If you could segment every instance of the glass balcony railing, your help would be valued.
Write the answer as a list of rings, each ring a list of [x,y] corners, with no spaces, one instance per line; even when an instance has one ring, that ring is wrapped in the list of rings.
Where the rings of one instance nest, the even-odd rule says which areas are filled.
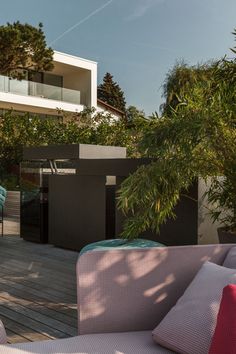
[[[0,75],[0,92],[7,92],[15,94],[30,96],[38,97],[55,100],[59,101],[63,101],[68,103],[79,104],[81,103],[80,96],[80,91],[44,84],[25,80],[19,80],[8,78],[10,77]]]

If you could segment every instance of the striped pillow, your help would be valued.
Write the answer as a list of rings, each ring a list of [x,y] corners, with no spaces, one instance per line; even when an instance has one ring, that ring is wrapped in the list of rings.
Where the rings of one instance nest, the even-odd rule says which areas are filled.
[[[178,353],[185,354],[204,354],[208,353],[211,342],[216,326],[218,310],[220,305],[223,288],[229,284],[236,284],[236,270],[230,269],[209,262],[205,262],[183,295],[160,323],[153,331],[153,339],[159,344]]]

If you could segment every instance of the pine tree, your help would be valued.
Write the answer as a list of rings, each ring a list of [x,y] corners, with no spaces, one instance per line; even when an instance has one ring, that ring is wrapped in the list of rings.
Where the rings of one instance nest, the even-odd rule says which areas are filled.
[[[0,26],[0,74],[11,76],[12,78],[23,79],[24,77],[24,72],[28,69],[36,71],[48,71],[53,69],[53,49],[47,46],[45,36],[43,29],[43,25],[40,23],[37,28],[26,23],[22,24],[18,21],[12,24],[8,23],[5,25]],[[23,73],[20,69],[23,69]]]
[[[98,86],[98,98],[107,103],[120,110],[124,112],[125,111],[126,103],[124,95],[124,93],[121,89],[119,85],[113,80],[113,76],[109,73],[106,73],[103,79],[103,83]]]

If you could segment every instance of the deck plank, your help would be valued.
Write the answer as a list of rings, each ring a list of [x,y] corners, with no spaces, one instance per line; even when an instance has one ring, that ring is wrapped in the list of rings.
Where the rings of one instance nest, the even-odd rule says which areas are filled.
[[[32,310],[33,310],[50,317],[61,322],[69,325],[72,327],[77,328],[77,319],[64,313],[62,313],[54,309],[51,309],[37,303],[23,298],[20,293],[17,297],[12,292],[10,288],[4,287],[5,291],[4,292],[2,287],[0,293],[0,304],[1,302],[1,298],[2,298],[9,301],[9,302],[13,302],[19,304],[21,304],[26,307]]]
[[[9,297],[5,295],[7,297],[0,297],[0,305],[11,310],[15,311],[15,313],[20,314],[30,319],[32,319],[36,320],[42,324],[48,326],[53,327],[51,328],[56,329],[69,336],[74,336],[78,333],[76,329],[49,316],[41,313],[41,312],[33,310],[28,307],[22,306],[22,302],[20,300],[16,302],[11,301],[11,297]]]
[[[12,271],[7,267],[2,266],[0,270],[0,277],[16,282],[20,283],[37,290],[41,290],[43,285],[44,289],[44,292],[48,292],[50,294],[52,290],[56,293],[56,292],[61,294],[61,290],[62,284],[55,284],[55,281],[51,281],[51,279],[48,279],[50,286],[45,286],[45,280],[40,278],[42,277],[35,275],[33,278],[31,273],[29,276],[28,272],[18,271]],[[68,289],[66,286],[63,290],[64,294],[73,295],[74,295],[74,292],[75,288],[73,289]]]
[[[62,290],[61,294],[58,293],[57,295],[53,294],[48,294],[48,293],[44,291],[43,286],[39,296],[46,300],[58,303],[62,303],[67,304],[67,306],[72,308],[74,307],[74,303],[76,303],[76,294],[71,295],[65,294],[64,295],[63,290]],[[4,278],[0,278],[0,284],[7,284],[11,286],[12,288],[20,290],[23,292],[26,292],[38,296],[39,292],[39,291],[27,285],[27,286],[23,284],[8,280]],[[63,284],[62,287],[63,289]]]
[[[15,322],[8,318],[4,316],[1,316],[1,318],[4,323],[6,330],[9,340],[13,340],[10,338],[13,334],[13,333],[19,338],[17,339],[22,338],[21,342],[31,341],[35,341],[48,340],[48,337],[37,332],[31,329],[24,325]],[[16,342],[16,336],[13,341]],[[11,332],[9,336],[8,332]]]
[[[75,319],[77,319],[77,316],[76,305],[73,305],[73,308],[68,307],[66,303],[54,303],[47,299],[42,298],[42,293],[38,292],[38,294],[37,295],[33,294],[30,292],[25,288],[23,288],[23,291],[15,288],[3,282],[5,280],[0,278],[1,285],[0,289],[7,292],[13,296],[15,296],[25,300],[31,301],[44,307],[62,313]]]
[[[70,337],[64,333],[44,324],[36,320],[38,319],[33,319],[21,313],[19,313],[5,306],[0,305],[0,316],[2,315],[7,317],[16,322],[17,323],[21,324],[26,323],[28,328],[29,328],[37,332],[46,335],[49,339],[62,338]]]
[[[25,260],[30,257],[25,254],[26,258],[17,256],[15,255],[9,255],[5,253],[5,254],[1,255],[1,262],[11,267],[15,267],[21,269],[27,269],[32,272],[38,273],[39,272],[43,272],[45,276],[49,275],[50,276],[54,275],[55,279],[57,279],[68,284],[69,285],[74,279],[73,275],[72,274],[71,275],[72,271],[70,273],[62,272],[58,270],[51,269],[50,265],[46,266],[45,265],[41,265],[33,260],[27,261]],[[19,250],[19,252],[24,252],[21,250]]]
[[[19,336],[19,335],[12,331],[7,328],[6,327],[6,332],[8,340],[7,342],[8,344],[25,343],[30,341],[28,340],[24,337],[23,336]]]
[[[0,237],[0,317],[5,325],[8,337],[8,342],[12,343],[70,337],[78,334],[77,325],[76,282],[75,267],[78,256],[77,252],[57,248],[50,245],[44,245],[24,241],[18,236],[10,236]]]
[[[40,253],[37,249],[37,247],[33,249],[33,246],[27,248],[21,247],[22,252],[24,252],[23,254],[19,253],[19,249],[15,246],[11,246],[10,250],[9,247],[5,247],[5,254],[7,254],[17,256],[18,259],[24,259],[23,256],[25,252],[37,250],[36,251],[38,252],[34,255],[34,259],[33,259],[36,264],[38,263],[43,267],[44,267],[44,263],[50,270],[60,271],[59,270],[66,274],[71,272],[72,270],[73,272],[73,265],[69,262],[65,262],[66,257],[61,256],[54,259],[50,256],[50,252],[52,253],[53,248],[50,248],[48,253],[47,254],[42,251]],[[76,260],[78,255],[75,258],[74,253],[74,252],[69,256],[71,257],[66,259],[67,260]],[[64,264],[61,264],[60,261],[64,261]]]

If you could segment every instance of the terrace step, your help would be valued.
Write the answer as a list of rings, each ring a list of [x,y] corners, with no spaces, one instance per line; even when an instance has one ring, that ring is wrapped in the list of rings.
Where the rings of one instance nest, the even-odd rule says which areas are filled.
[[[12,218],[10,217],[16,218],[20,218],[20,192],[18,191],[8,191],[7,194],[7,196],[4,208],[4,215],[7,217]]]

